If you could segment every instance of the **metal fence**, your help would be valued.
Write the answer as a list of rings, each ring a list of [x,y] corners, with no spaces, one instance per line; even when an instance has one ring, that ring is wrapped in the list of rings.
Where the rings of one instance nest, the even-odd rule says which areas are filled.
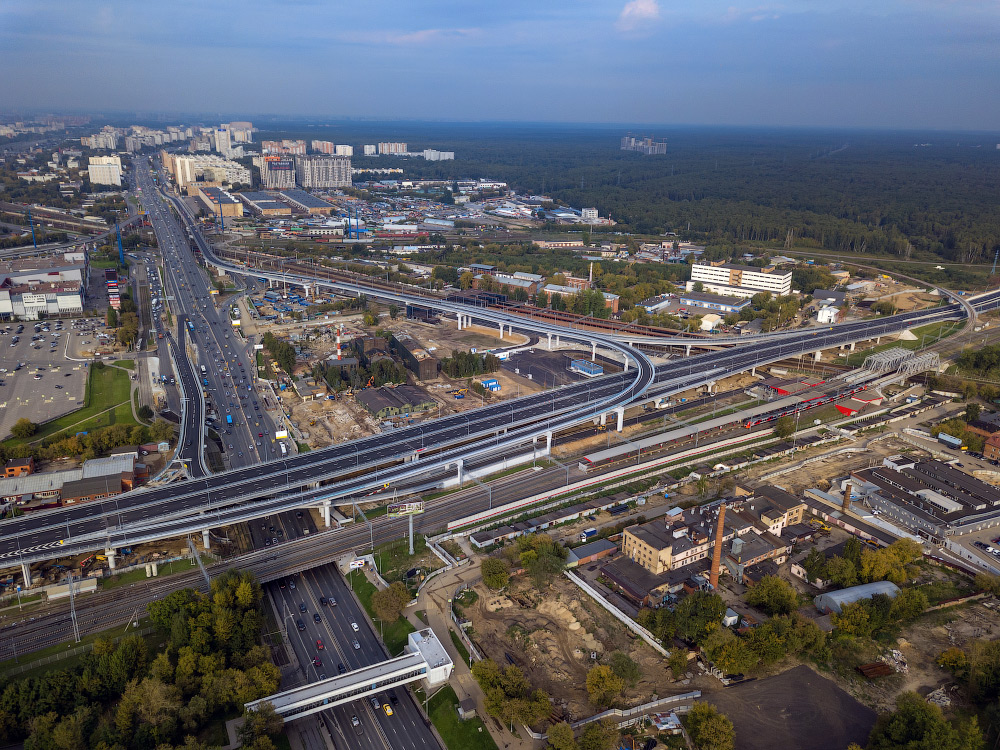
[[[5,677],[11,677],[48,665],[87,653],[93,649],[94,643],[86,643],[37,660],[9,668],[4,671]],[[133,629],[131,633],[126,633],[113,639],[116,644],[127,635],[134,635],[145,636],[153,633],[156,629],[150,625],[141,629]]]

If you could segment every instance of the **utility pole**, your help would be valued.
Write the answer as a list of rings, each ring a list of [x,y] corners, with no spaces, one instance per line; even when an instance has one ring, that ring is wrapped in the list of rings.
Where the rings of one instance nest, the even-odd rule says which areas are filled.
[[[30,208],[27,213],[31,230],[33,244],[33,248],[37,250],[37,245],[33,223],[33,219],[32,218]]]

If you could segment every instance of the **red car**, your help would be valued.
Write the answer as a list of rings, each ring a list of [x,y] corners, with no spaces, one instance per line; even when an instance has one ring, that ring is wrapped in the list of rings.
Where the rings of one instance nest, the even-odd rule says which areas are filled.
[[[325,649],[322,639],[317,639],[316,644],[317,649],[321,651]]]

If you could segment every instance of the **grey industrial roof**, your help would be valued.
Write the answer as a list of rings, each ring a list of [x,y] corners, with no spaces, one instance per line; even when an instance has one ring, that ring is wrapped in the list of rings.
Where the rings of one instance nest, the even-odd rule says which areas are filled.
[[[893,598],[900,592],[899,588],[890,581],[878,581],[829,592],[824,592],[814,598],[814,603],[818,610],[825,612],[829,611],[840,613],[843,605],[870,598],[876,594],[885,594]]]
[[[282,190],[279,194],[295,202],[308,208],[329,208],[333,205],[303,190]]]

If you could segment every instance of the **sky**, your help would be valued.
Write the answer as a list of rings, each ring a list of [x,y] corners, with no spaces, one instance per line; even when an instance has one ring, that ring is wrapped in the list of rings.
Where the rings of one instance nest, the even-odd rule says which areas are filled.
[[[972,130],[1000,130],[1000,3],[996,0],[750,0],[363,0],[164,0],[1,0],[0,9],[0,109],[269,114],[375,119],[686,124]]]

